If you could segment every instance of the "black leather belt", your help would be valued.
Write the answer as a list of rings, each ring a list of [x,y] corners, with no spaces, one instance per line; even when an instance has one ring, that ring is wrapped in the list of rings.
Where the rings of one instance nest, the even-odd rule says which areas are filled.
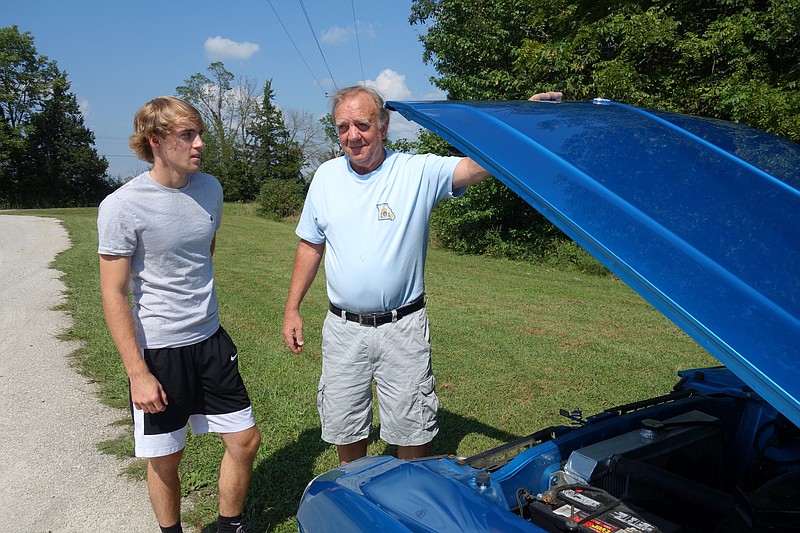
[[[402,318],[407,315],[420,310],[427,304],[424,294],[417,299],[406,305],[389,312],[373,313],[362,314],[345,311],[330,303],[329,308],[331,312],[338,316],[344,315],[345,320],[356,322],[361,325],[365,326],[376,327]]]

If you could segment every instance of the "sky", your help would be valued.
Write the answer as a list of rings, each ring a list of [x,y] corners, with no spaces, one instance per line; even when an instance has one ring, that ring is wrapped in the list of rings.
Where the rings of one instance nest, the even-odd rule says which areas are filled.
[[[143,173],[149,166],[132,155],[127,142],[132,129],[133,116],[144,103],[159,95],[175,95],[175,89],[196,73],[209,74],[207,69],[213,61],[221,61],[236,78],[245,78],[260,88],[271,78],[276,104],[283,109],[309,113],[319,117],[331,111],[328,96],[340,88],[366,81],[376,86],[387,100],[419,100],[444,99],[444,93],[429,83],[436,70],[422,61],[423,47],[418,38],[425,28],[408,24],[412,0],[235,0],[228,2],[193,1],[119,2],[111,0],[4,0],[0,13],[0,28],[16,25],[21,33],[31,33],[37,53],[55,61],[59,69],[66,74],[80,105],[86,126],[95,133],[97,151],[109,161],[108,175],[116,179]],[[411,137],[417,129],[392,112],[390,138]]]

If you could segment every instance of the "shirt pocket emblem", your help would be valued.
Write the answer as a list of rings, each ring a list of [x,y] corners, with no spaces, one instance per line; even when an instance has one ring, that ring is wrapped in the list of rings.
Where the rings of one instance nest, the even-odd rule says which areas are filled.
[[[379,213],[378,218],[379,221],[386,220],[393,221],[396,217],[392,210],[387,203],[380,203],[376,205]]]

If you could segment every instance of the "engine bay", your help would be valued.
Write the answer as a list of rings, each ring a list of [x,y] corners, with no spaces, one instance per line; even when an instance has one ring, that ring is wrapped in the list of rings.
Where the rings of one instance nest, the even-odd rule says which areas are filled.
[[[571,420],[572,428],[537,433],[528,446],[520,446],[511,454],[508,445],[464,460],[460,463],[480,470],[475,486],[498,487],[501,493],[514,495],[506,499],[512,512],[548,531],[651,533],[735,533],[747,531],[800,531],[800,429],[748,389],[715,391],[715,383],[702,393],[690,388],[683,380],[672,394],[643,403],[613,408],[584,421],[578,412],[561,412]],[[542,441],[559,452],[537,452]],[[704,374],[690,379],[706,385]]]
[[[681,380],[668,394],[604,410],[585,419],[580,410],[560,412],[570,423],[552,426],[469,457],[447,455],[408,460],[385,456],[365,457],[317,477],[306,492],[309,504],[300,507],[305,524],[323,520],[329,510],[345,503],[355,511],[337,515],[337,530],[430,532],[437,531],[631,533],[723,533],[800,531],[800,428],[724,367],[680,371]],[[369,516],[369,526],[354,525],[354,518]]]

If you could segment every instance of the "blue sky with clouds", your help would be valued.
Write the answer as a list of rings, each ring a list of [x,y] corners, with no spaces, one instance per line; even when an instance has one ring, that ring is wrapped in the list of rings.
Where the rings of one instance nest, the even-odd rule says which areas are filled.
[[[435,70],[421,61],[423,50],[417,36],[425,29],[408,24],[411,0],[248,0],[225,2],[196,1],[192,2],[118,2],[111,0],[7,0],[0,11],[0,27],[16,25],[21,32],[31,32],[38,53],[56,61],[60,69],[66,72],[83,110],[86,124],[95,134],[97,150],[109,160],[109,175],[122,178],[145,170],[148,166],[131,155],[127,142],[134,113],[143,103],[158,95],[175,94],[175,89],[193,74],[205,71],[212,61],[220,61],[237,77],[244,77],[261,87],[270,78],[278,106],[320,116],[329,111],[328,95],[336,89],[366,80],[376,85],[387,99],[439,99],[445,96],[429,82]],[[404,122],[394,113],[392,137],[408,135],[400,132]]]

